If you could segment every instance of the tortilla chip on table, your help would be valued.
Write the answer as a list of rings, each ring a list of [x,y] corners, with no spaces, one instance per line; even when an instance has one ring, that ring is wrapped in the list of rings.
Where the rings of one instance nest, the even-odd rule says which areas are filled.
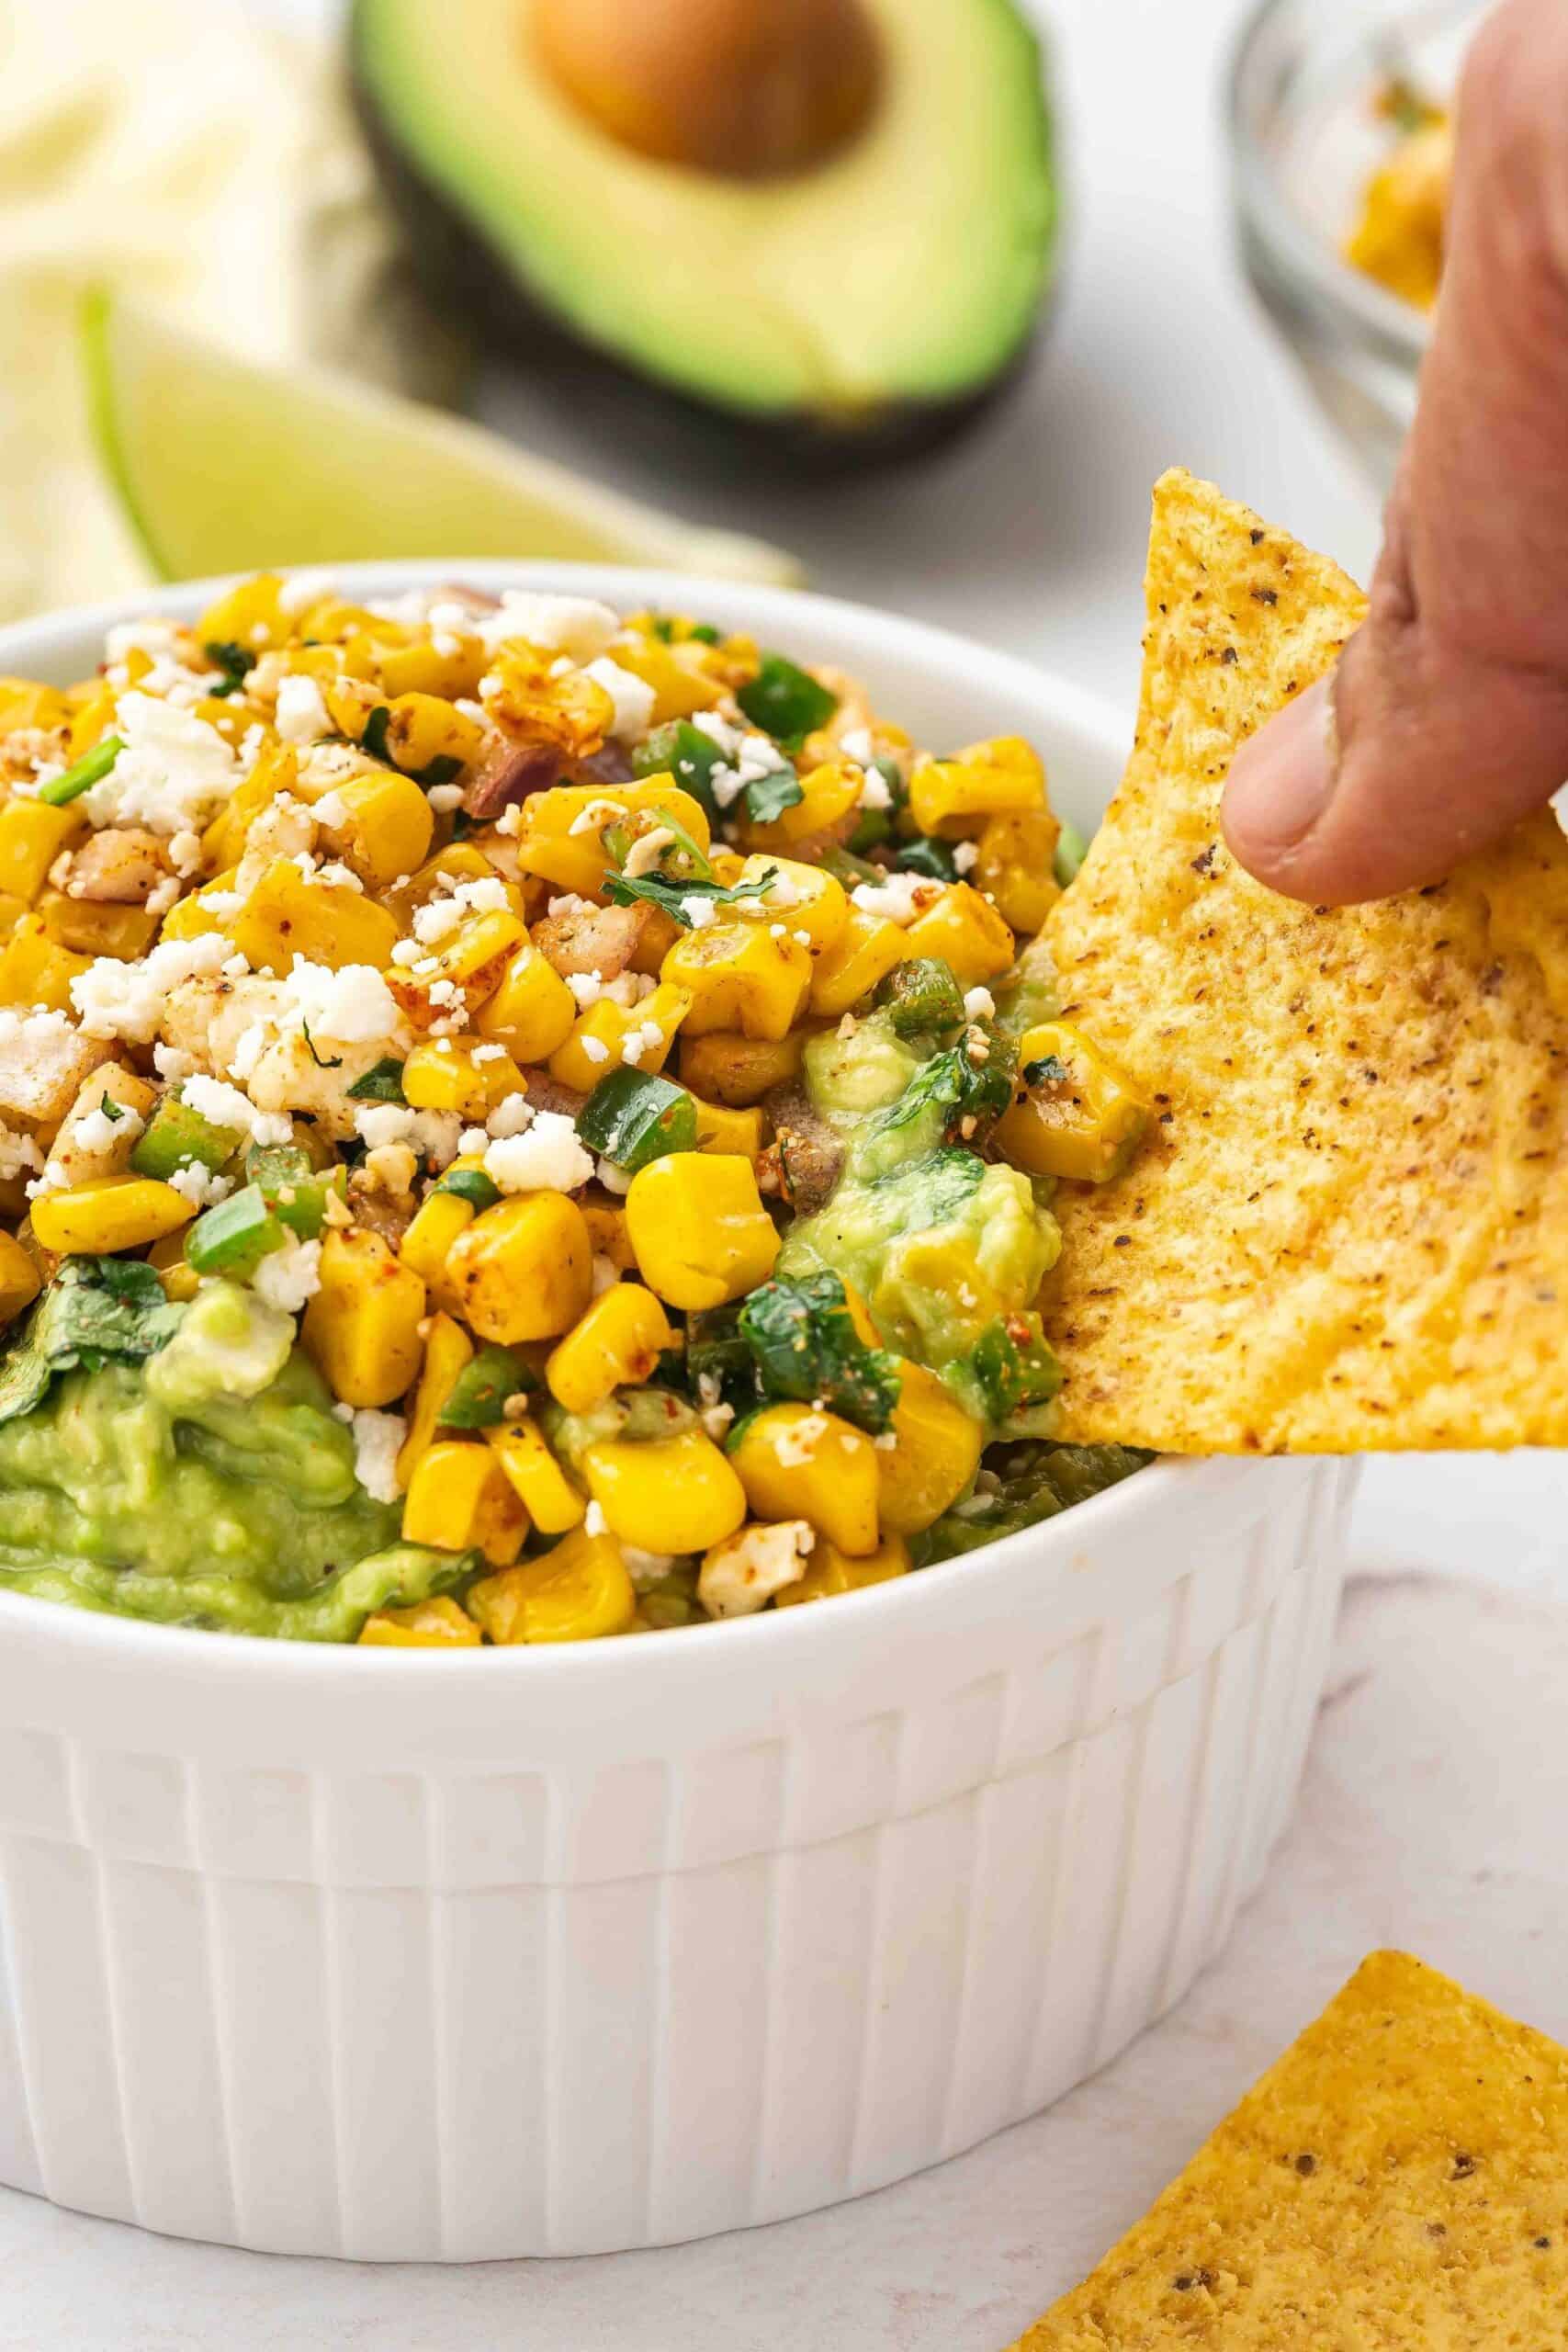
[[[1568,2338],[1568,2050],[1496,2010],[1413,1957],[1376,1952],[1211,2136],[1185,2170],[1088,2278],[1024,2335],[1012,2352],[1163,2352],[1163,2346],[1212,2347],[1220,2352],[1547,2352]]]
[[[1113,1440],[1171,1453],[1323,1452],[1568,1443],[1568,842],[1546,810],[1442,884],[1373,906],[1312,910],[1271,893],[1235,865],[1220,831],[1221,792],[1234,751],[1261,722],[1331,666],[1365,610],[1362,594],[1336,567],[1186,473],[1171,472],[1156,487],[1146,587],[1148,618],[1138,730],[1124,780],[1080,873],[1048,922],[1065,1010],[1155,1103],[1149,1136],[1123,1172],[1104,1185],[1062,1184],[1055,1204],[1065,1244],[1041,1305],[1065,1370],[1058,1435],[1073,1442]]]

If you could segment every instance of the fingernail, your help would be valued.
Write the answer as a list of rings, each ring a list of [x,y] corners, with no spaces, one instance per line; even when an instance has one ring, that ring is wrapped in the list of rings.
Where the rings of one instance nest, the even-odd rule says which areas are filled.
[[[1319,821],[1333,797],[1339,770],[1330,678],[1321,679],[1303,691],[1240,749],[1232,764],[1224,800],[1225,832],[1246,862],[1247,852],[1266,856],[1298,845]]]

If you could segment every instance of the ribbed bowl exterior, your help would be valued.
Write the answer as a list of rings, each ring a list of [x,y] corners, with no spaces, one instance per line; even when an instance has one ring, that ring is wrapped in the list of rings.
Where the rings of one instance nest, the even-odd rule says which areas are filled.
[[[560,1654],[371,1660],[90,1620],[39,1603],[0,1601],[0,2178],[67,2205],[189,2236],[310,2255],[443,2261],[647,2246],[774,2219],[856,2195],[929,2165],[1046,2105],[1102,2064],[1179,1998],[1224,1942],[1290,1808],[1325,1668],[1352,1472],[1341,1464],[1161,1464],[1052,1526],[888,1589],[766,1620]]]

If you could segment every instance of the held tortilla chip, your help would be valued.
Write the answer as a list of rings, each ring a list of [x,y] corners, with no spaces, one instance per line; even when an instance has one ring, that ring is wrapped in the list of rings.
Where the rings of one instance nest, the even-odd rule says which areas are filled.
[[[1235,748],[1266,718],[1330,666],[1365,609],[1362,595],[1338,570],[1183,472],[1156,486],[1146,589],[1148,620],[1138,733],[1124,780],[1082,870],[1048,921],[1065,1009],[1156,1102],[1156,1122],[1127,1170],[1106,1185],[1062,1184],[1055,1204],[1065,1244],[1041,1305],[1065,1370],[1058,1434],[1182,1453],[1323,1452],[1568,1443],[1568,843],[1547,811],[1438,886],[1376,905],[1314,910],[1269,892],[1235,865],[1219,831],[1221,790]]]
[[[1558,2343],[1568,2301],[1568,2052],[1403,1953],[1372,1954],[1321,2016],[1287,2051],[1096,2271],[1023,2335],[1012,2352],[1159,2352],[1160,2346],[1224,2347],[1224,2352],[1316,2352],[1333,2346],[1542,2346]]]

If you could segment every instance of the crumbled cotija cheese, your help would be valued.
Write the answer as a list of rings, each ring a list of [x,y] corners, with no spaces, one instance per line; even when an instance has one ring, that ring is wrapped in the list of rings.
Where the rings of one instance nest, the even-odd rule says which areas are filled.
[[[650,724],[657,697],[654,689],[633,673],[623,669],[607,658],[600,658],[586,664],[584,673],[606,691],[614,707],[610,732],[622,741],[633,741],[645,733]]]
[[[919,875],[891,871],[880,884],[862,883],[852,893],[852,903],[863,911],[881,917],[903,927],[909,925],[940,896],[942,885]]]
[[[307,743],[331,732],[332,723],[317,681],[308,674],[290,674],[284,676],[278,686],[275,717],[276,731],[287,741],[296,744]]]
[[[525,1131],[499,1137],[490,1143],[484,1154],[484,1170],[505,1194],[547,1189],[570,1193],[590,1182],[594,1173],[594,1159],[579,1140],[573,1120],[562,1113],[538,1112]]]
[[[564,652],[582,665],[602,654],[621,628],[618,616],[608,606],[592,599],[509,590],[503,593],[499,608],[480,614],[468,624],[491,652],[517,639],[531,646]]]
[[[304,1240],[288,1232],[283,1247],[263,1258],[252,1277],[252,1286],[267,1304],[290,1315],[300,1311],[321,1288],[320,1262],[322,1246],[319,1240]]]
[[[401,1491],[396,1473],[396,1462],[408,1435],[408,1422],[402,1415],[363,1408],[353,1414],[352,1423],[357,1478],[372,1499],[389,1504],[397,1501]]]
[[[148,1045],[155,1035],[171,990],[188,979],[218,974],[232,957],[231,943],[220,932],[184,940],[161,941],[139,963],[99,957],[70,982],[72,1001],[84,1031],[89,1035]]]
[[[260,1111],[238,1087],[204,1075],[195,1075],[181,1081],[179,1099],[212,1125],[237,1132],[257,1145],[284,1145],[292,1139],[292,1122],[286,1114]]]
[[[84,796],[81,805],[94,826],[141,826],[165,838],[203,826],[230,796],[242,777],[242,768],[231,748],[209,723],[167,701],[134,690],[119,697],[113,726],[124,745],[108,773]]]

